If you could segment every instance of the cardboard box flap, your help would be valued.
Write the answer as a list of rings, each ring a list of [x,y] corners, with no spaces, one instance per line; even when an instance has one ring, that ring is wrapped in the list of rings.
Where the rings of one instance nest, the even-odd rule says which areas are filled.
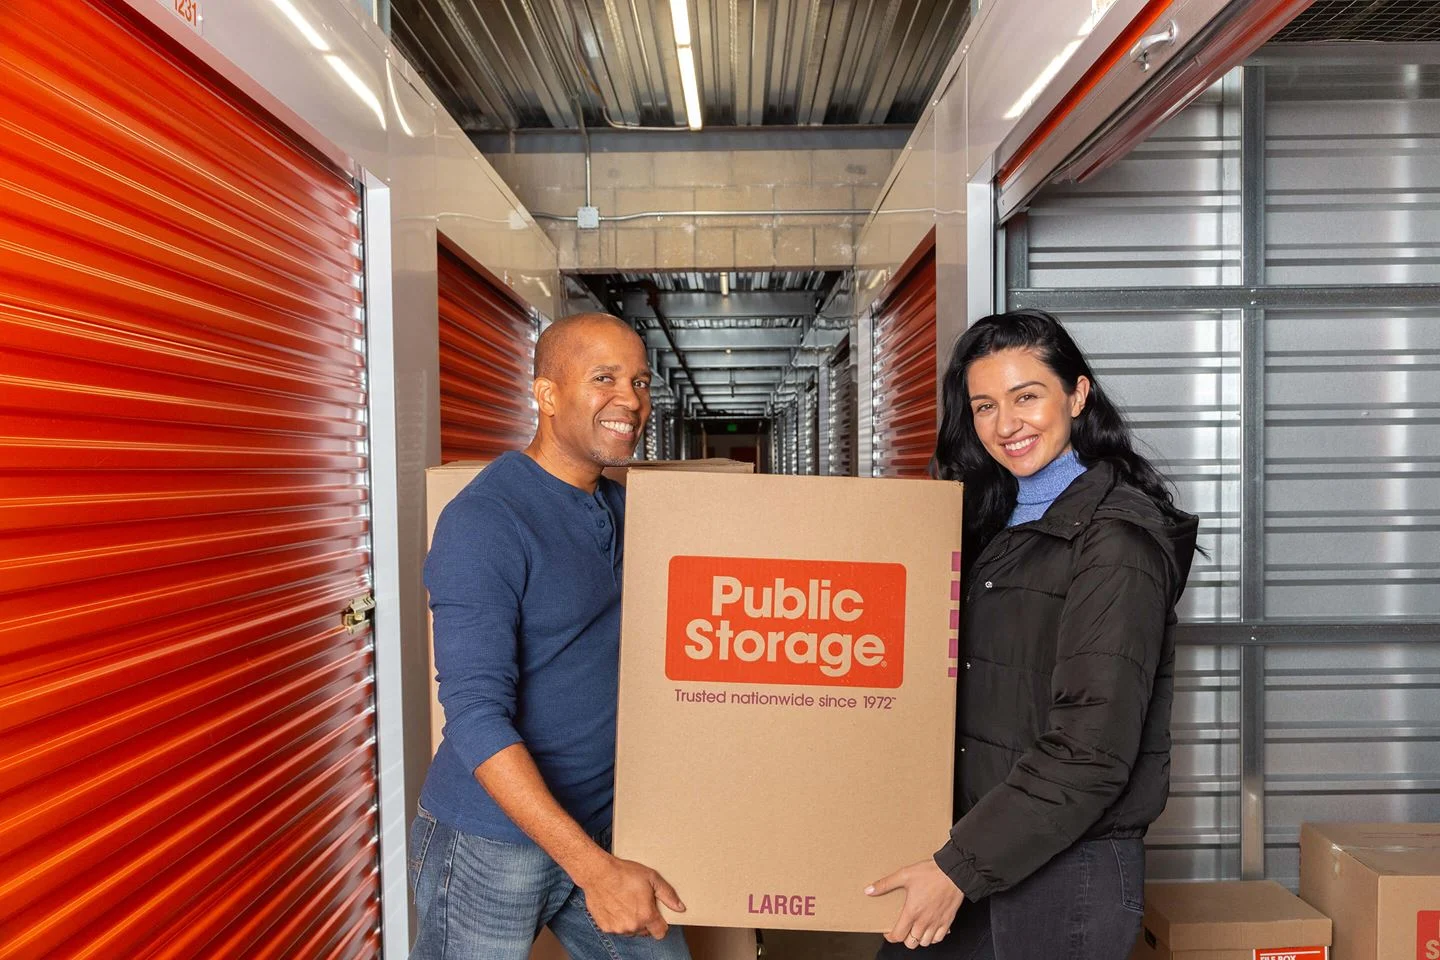
[[[1381,876],[1440,876],[1440,823],[1310,823],[1304,825],[1304,829],[1320,834],[1329,845],[1332,856],[1342,852]]]
[[[1147,883],[1144,926],[1174,952],[1193,950],[1242,950],[1273,947],[1330,945],[1331,939],[1331,920],[1274,881],[1241,881],[1212,883]]]
[[[604,476],[623,485],[627,484],[628,474],[632,471],[662,471],[699,472],[733,474],[754,474],[756,465],[745,461],[739,461],[722,458],[705,458],[685,460],[633,460],[626,466],[606,468],[603,472]]]
[[[628,465],[632,469],[651,469],[750,474],[754,472],[754,463],[724,458],[701,458],[685,460],[635,460]]]

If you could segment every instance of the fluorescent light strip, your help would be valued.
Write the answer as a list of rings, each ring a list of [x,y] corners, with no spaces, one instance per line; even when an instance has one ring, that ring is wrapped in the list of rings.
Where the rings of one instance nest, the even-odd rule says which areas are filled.
[[[689,45],[677,47],[683,93],[689,128],[693,130],[700,130],[703,123],[693,51]]]
[[[687,0],[670,0],[670,7],[675,41],[678,47],[687,47],[691,45],[691,39],[690,24]]]

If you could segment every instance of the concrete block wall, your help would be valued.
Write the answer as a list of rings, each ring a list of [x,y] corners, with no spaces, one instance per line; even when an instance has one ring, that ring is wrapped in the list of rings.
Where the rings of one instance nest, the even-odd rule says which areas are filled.
[[[592,154],[592,201],[603,217],[657,211],[872,210],[900,151],[888,149],[826,149],[600,152]],[[837,269],[853,267],[857,232],[866,219],[863,213],[850,216],[790,215],[644,218],[619,222],[602,222],[597,230],[579,230],[576,224],[536,218],[559,251],[561,269],[598,271],[802,269]],[[585,197],[584,159],[582,153],[486,153],[487,159],[531,213],[574,216]]]

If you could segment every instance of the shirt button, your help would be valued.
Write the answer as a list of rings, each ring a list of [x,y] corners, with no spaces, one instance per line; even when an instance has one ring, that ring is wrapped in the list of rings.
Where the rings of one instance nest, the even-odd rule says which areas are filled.
[[[993,588],[993,581],[985,581],[984,585],[987,590]]]
[[[962,746],[959,751],[962,754],[966,752],[966,748]]]
[[[964,667],[967,671],[971,669],[971,664],[968,660],[964,663]]]

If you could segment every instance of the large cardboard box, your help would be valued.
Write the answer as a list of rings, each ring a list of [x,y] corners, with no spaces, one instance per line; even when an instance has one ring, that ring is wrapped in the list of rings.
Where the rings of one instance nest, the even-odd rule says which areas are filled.
[[[617,855],[651,864],[675,886],[688,907],[684,922],[711,925],[872,932],[891,928],[903,897],[867,898],[864,886],[898,867],[930,857],[947,838],[951,817],[962,498],[960,485],[941,481],[689,474],[648,471],[631,474],[628,495],[614,841]]]
[[[756,953],[756,937],[753,929],[717,929],[687,926],[685,932],[694,960],[754,960]],[[427,548],[433,537],[436,523],[443,508],[487,465],[488,461],[456,461],[427,469]],[[604,473],[623,485],[631,469],[677,470],[699,470],[729,473],[750,473],[754,469],[752,464],[722,459],[684,461],[637,461],[629,467],[609,468]],[[443,728],[443,712],[439,703],[433,648],[433,622],[430,623],[427,639],[429,678],[431,691],[430,714],[432,752],[439,747]],[[532,951],[530,960],[565,960],[567,953],[549,930],[543,930]]]
[[[1334,953],[1337,960],[1440,960],[1440,823],[1303,823],[1300,846],[1300,896],[1334,920]]]
[[[1188,883],[1151,883],[1146,885],[1144,925],[1130,960],[1326,960],[1331,939],[1331,920],[1274,881]]]

